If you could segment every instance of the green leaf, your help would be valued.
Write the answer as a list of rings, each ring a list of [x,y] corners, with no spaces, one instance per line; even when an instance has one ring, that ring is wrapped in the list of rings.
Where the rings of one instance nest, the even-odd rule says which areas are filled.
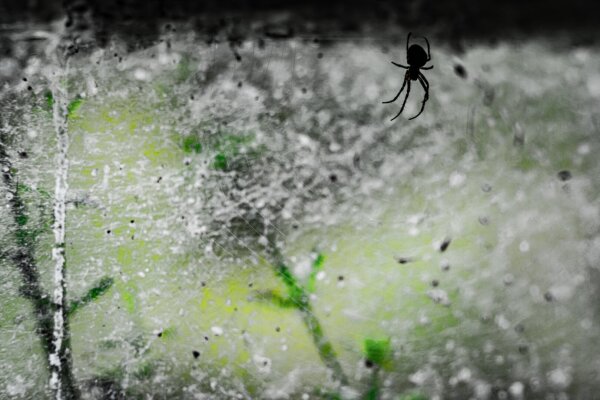
[[[69,306],[67,314],[70,316],[74,315],[78,309],[82,307],[95,300],[104,294],[111,288],[114,283],[114,279],[110,277],[104,277],[99,281],[82,297],[78,300],[72,301]]]
[[[377,365],[383,367],[389,365],[391,360],[392,352],[391,346],[389,338],[384,340],[370,339],[366,339],[364,342],[364,349],[365,357],[372,362]]]
[[[278,267],[277,271],[277,275],[282,279],[288,290],[289,300],[296,304],[300,308],[305,308],[308,304],[308,297],[303,287],[299,285],[298,281],[293,275],[287,266],[282,264]]]
[[[228,166],[228,162],[227,158],[224,154],[220,153],[215,156],[214,160],[213,167],[218,170],[226,170]]]
[[[325,259],[325,257],[322,253],[318,253],[312,265],[311,272],[309,276],[306,288],[309,293],[314,293],[316,289],[316,278],[319,271],[322,270]]]
[[[183,149],[186,153],[200,153],[202,150],[202,145],[200,142],[199,138],[195,135],[189,135],[184,138],[183,141],[182,145]]]
[[[80,108],[84,101],[82,98],[78,97],[72,101],[67,105],[67,118],[70,119],[74,116],[75,116],[76,111]]]
[[[292,301],[289,297],[284,297],[272,290],[262,291],[256,292],[255,298],[260,301],[268,302],[283,309],[296,308],[297,304]]]
[[[49,110],[53,110],[52,109],[54,103],[54,100],[52,92],[49,90],[48,90],[44,93],[45,101],[46,99],[46,104]]]

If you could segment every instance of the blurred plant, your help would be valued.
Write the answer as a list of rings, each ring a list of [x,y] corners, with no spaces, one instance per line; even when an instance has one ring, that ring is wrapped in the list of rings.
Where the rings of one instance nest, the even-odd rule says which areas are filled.
[[[97,299],[109,290],[113,283],[113,278],[103,277],[78,299],[70,302],[66,307],[62,304],[54,304],[51,294],[44,291],[36,258],[36,251],[42,235],[50,232],[55,222],[53,213],[49,211],[54,200],[48,192],[40,188],[33,188],[18,181],[18,169],[13,166],[9,151],[9,147],[16,138],[4,129],[0,133],[0,164],[2,171],[3,183],[8,194],[10,212],[14,223],[11,228],[16,246],[8,245],[0,252],[12,261],[20,274],[22,282],[20,290],[21,295],[31,302],[37,327],[36,331],[46,355],[48,369],[52,370],[56,362],[52,360],[51,354],[60,354],[60,363],[61,367],[59,377],[60,391],[64,399],[77,399],[81,397],[73,376],[72,369],[70,338],[68,327],[70,318],[82,307]],[[62,351],[57,352],[55,338],[56,312],[61,312],[64,317],[64,337],[61,345]],[[82,99],[77,99],[68,104],[66,120],[73,116],[82,103]],[[31,217],[30,208],[34,204],[38,207],[38,221]],[[45,97],[47,102],[52,107],[54,100],[51,93]],[[64,255],[64,243],[62,249]],[[62,289],[66,292],[66,287]]]
[[[318,318],[314,313],[310,299],[310,294],[315,291],[316,276],[318,271],[322,269],[325,257],[321,254],[318,254],[312,264],[311,272],[306,285],[302,285],[289,269],[284,260],[282,255],[274,243],[274,241],[270,241],[271,256],[273,260],[272,264],[276,274],[286,286],[287,292],[287,296],[282,295],[273,290],[261,291],[257,293],[257,299],[268,302],[278,307],[288,309],[296,309],[300,314],[303,322],[309,332],[320,357],[324,364],[331,370],[334,379],[344,385],[348,383],[348,379],[342,368],[332,344],[325,334]]]

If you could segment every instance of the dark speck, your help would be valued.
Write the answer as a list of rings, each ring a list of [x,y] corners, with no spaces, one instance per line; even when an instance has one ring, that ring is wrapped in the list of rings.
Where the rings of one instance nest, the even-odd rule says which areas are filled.
[[[467,72],[463,65],[461,64],[455,64],[454,69],[454,73],[455,71],[456,75],[463,79],[466,79],[467,77]]]
[[[276,332],[280,332],[280,330],[281,330],[279,326],[278,325],[275,329]]]
[[[307,89],[306,88],[302,88],[301,90],[303,94],[306,94],[307,93]]]
[[[440,250],[441,252],[445,252],[448,248],[451,242],[451,238],[445,238],[443,242],[442,242],[440,246]]]
[[[24,151],[18,153],[19,157],[24,159],[28,158],[28,153]]]
[[[437,280],[432,280],[431,285],[432,287],[436,287],[439,286],[439,281]]]
[[[252,288],[253,287],[253,283],[249,283],[248,286],[248,287]]]
[[[156,183],[160,183],[162,180],[162,176],[161,176],[157,179]]]
[[[204,336],[205,341],[208,341],[209,339],[209,337],[208,336]]]
[[[204,287],[206,286],[206,282],[202,281],[204,282],[201,282],[201,286]]]
[[[343,275],[339,275],[341,276],[338,276],[338,281],[343,281],[344,280],[344,276]]]
[[[163,333],[162,331],[160,332],[158,332],[157,337],[160,337],[158,338],[162,337]]]
[[[408,263],[412,261],[412,259],[408,257],[399,257],[398,256],[397,261],[399,264],[404,264]]]
[[[323,57],[323,53],[319,52],[317,55],[317,57],[318,59],[322,59]]]
[[[243,84],[240,80],[237,85],[239,89],[240,88],[241,88]]]
[[[106,234],[109,234],[110,235],[112,231],[110,230],[108,230],[107,229]]]
[[[372,361],[368,359],[366,359],[365,362],[365,366],[368,368],[372,368],[374,365],[373,361]]]
[[[548,302],[550,302],[554,300],[554,297],[551,292],[546,292],[544,295],[544,299]]]
[[[337,182],[337,175],[335,174],[331,174],[329,177],[330,181],[334,183]]]
[[[30,91],[33,90],[32,86],[28,86],[27,89],[28,90]]]
[[[195,350],[191,352],[193,353],[192,354],[195,360],[196,359],[200,356],[200,353],[197,351]]]
[[[519,323],[517,325],[516,323],[514,330],[518,333],[523,333],[525,329],[524,325]]]
[[[528,351],[528,346],[526,345],[519,345],[518,348],[519,353],[522,354],[526,354]]]
[[[490,185],[486,183],[484,183],[481,187],[482,191],[486,193],[490,192],[492,189],[491,185]]]
[[[557,177],[562,181],[567,181],[571,179],[572,177],[572,175],[570,171],[566,170],[561,170],[563,171],[558,172]]]
[[[25,77],[21,79],[25,82],[27,82],[27,78]]]
[[[131,221],[130,219],[130,223],[133,224],[135,223],[135,220],[132,219]]]

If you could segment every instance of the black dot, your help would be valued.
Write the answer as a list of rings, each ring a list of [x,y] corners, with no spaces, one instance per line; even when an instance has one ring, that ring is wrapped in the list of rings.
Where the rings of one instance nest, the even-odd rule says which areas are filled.
[[[519,323],[517,324],[516,324],[514,328],[515,332],[519,333],[523,333],[525,330],[525,328],[523,324]]]
[[[306,88],[302,88],[301,90],[303,94],[306,94],[307,93],[307,89]]]
[[[110,229],[106,231],[107,234],[111,234],[112,231]]]
[[[432,279],[431,286],[435,287],[439,286],[439,281],[434,279],[433,281]]]
[[[206,282],[202,281],[201,284],[202,287],[205,287],[206,286]]]
[[[467,72],[463,65],[459,64],[455,64],[454,69],[454,71],[460,78],[465,79],[467,78]]]
[[[572,177],[572,175],[570,171],[566,170],[561,170],[563,171],[558,172],[557,177],[562,181],[567,181],[571,179]]]
[[[275,329],[276,332],[280,332],[280,330],[281,330],[279,326],[278,325]]]
[[[33,90],[32,86],[28,86],[27,89],[28,90],[30,91]]]
[[[132,224],[135,223],[135,220],[131,219],[133,220],[130,220],[131,225]]]
[[[25,77],[24,77],[21,79],[25,82],[27,82],[27,78]]]
[[[28,158],[28,153],[24,151],[18,153],[19,157],[24,159],[27,158]]]
[[[318,59],[322,59],[323,57],[323,53],[319,52],[317,55],[317,57]]]
[[[162,331],[160,332],[158,332],[157,337],[160,337],[158,338],[162,337],[163,333]]]
[[[205,341],[208,341],[209,339],[209,337],[208,336],[204,336]]]
[[[330,181],[334,183],[337,182],[337,178],[338,179],[336,174],[331,174],[329,177]]]
[[[248,287],[252,288],[253,287],[253,283],[249,283],[248,286]]]
[[[554,300],[554,297],[551,292],[546,292],[544,295],[544,299],[548,302],[550,302]]]
[[[200,356],[200,353],[197,351],[195,350],[191,352],[193,353],[192,354],[195,360],[196,359]]]
[[[526,354],[528,351],[528,346],[526,345],[519,345],[518,348],[518,352],[521,354]]]
[[[368,368],[372,368],[374,365],[373,361],[372,361],[368,359],[366,359],[365,362],[365,366]]]
[[[237,85],[239,89],[240,88],[241,88],[243,84],[240,80]]]
[[[443,242],[442,242],[440,246],[440,250],[441,252],[445,252],[448,248],[451,242],[451,238],[445,238]]]
[[[343,281],[344,280],[344,276],[343,275],[339,275],[341,276],[338,276],[338,281]]]

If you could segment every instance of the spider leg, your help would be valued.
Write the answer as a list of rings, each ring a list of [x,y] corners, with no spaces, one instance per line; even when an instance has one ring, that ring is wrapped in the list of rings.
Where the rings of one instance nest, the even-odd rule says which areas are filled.
[[[396,63],[392,61],[391,62],[392,64],[398,67],[404,68],[405,69],[409,69],[409,67],[407,66],[402,65],[398,63]]]
[[[407,81],[409,80],[408,77],[408,70],[405,75],[404,81],[402,86],[401,88],[395,97],[391,100],[387,101],[383,101],[382,103],[385,104],[391,103],[397,100],[397,99],[403,91]]]
[[[405,98],[399,112],[390,120],[392,121],[394,120],[402,113],[408,98],[409,97],[410,89],[411,83],[410,85],[410,80],[407,80],[408,82],[407,90]]]
[[[426,42],[427,46],[428,60],[428,61],[431,60],[430,50],[430,46],[429,42],[427,38],[423,36],[423,38]]]
[[[433,64],[432,66],[426,67],[422,67],[419,69],[424,70],[430,70],[434,68]]]
[[[423,74],[419,73],[419,75],[418,79],[423,88],[425,92],[424,99],[423,99],[421,108],[418,114],[408,119],[411,120],[417,117],[423,112],[425,105],[428,100],[429,96],[428,94],[429,88],[429,84],[427,80],[424,76]]]
[[[407,37],[406,46],[407,61],[408,63],[408,52],[410,39],[412,32],[409,32]]]

